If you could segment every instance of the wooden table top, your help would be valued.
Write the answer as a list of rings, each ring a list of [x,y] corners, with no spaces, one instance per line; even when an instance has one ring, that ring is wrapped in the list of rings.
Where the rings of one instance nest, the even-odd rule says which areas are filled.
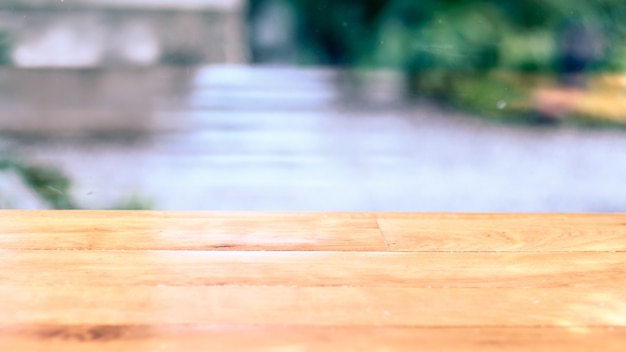
[[[626,214],[463,214],[411,213],[260,213],[125,211],[0,211],[0,351],[209,351],[417,351],[626,351]]]

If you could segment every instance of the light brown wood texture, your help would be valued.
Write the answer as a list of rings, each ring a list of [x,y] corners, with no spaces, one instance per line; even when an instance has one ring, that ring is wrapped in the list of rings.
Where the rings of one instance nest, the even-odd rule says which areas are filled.
[[[236,213],[170,212],[151,211],[145,212],[119,211],[1,211],[0,216],[0,248],[25,249],[60,249],[165,250],[319,250],[376,251],[385,250],[385,244],[373,214],[345,213],[341,214],[305,213]]]
[[[219,252],[205,251],[57,251],[27,250],[23,251],[0,251],[1,284],[51,286],[56,284],[103,286],[108,285],[191,286],[240,285],[281,285],[305,287],[328,286],[434,288],[607,288],[626,285],[626,252],[603,253],[454,253],[372,252],[223,251]]]
[[[3,330],[0,326],[0,350],[5,351],[156,351],[375,351],[537,351],[545,352],[562,351],[574,352],[589,351],[606,351],[623,352],[623,342],[626,337],[626,329],[622,328],[484,328],[412,328],[390,327],[334,327],[330,328],[308,327],[236,327],[152,325],[144,326],[55,326],[40,326],[16,327]]]
[[[427,251],[435,252],[484,251],[528,252],[581,251],[626,251],[626,214],[488,214],[394,213],[262,213],[126,211],[1,211],[0,216],[0,248],[13,249],[41,249],[190,250],[284,250],[347,251]]]
[[[253,351],[381,351],[527,351],[552,352],[556,351],[579,352],[596,351],[623,352],[626,328],[617,327],[529,328],[492,328],[488,327],[470,328],[352,327],[301,327],[235,326],[159,325],[154,324],[134,326],[48,325],[0,327],[0,351],[46,351],[51,352],[82,351]]]
[[[561,251],[626,251],[626,214],[459,214],[382,214],[377,217],[379,226],[386,239],[390,250],[397,251],[536,251],[542,252]]]
[[[529,351],[626,351],[626,216],[619,214],[431,214],[387,213],[276,213],[73,211],[0,211],[0,351],[312,351]]]
[[[156,321],[165,324],[267,325],[348,326],[418,326],[431,327],[464,326],[474,327],[487,326],[626,326],[626,307],[623,287],[608,289],[536,289],[529,290],[500,288],[466,289],[447,289],[352,287],[233,286],[79,286],[61,284],[44,288],[28,286],[0,286],[0,309],[3,313],[3,322],[9,324],[85,324],[122,325],[149,324]]]

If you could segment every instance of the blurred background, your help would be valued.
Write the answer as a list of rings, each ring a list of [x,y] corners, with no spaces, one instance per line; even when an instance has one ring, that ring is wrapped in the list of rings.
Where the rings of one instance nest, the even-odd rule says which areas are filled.
[[[504,0],[497,2],[473,0],[5,0],[0,3],[0,209],[140,209],[199,210],[626,212],[626,32],[626,5],[620,0]]]

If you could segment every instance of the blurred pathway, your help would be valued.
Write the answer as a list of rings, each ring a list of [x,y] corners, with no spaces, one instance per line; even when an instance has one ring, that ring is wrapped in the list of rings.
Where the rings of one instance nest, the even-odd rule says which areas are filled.
[[[316,70],[214,68],[199,70],[178,96],[173,94],[154,119],[167,126],[143,135],[131,135],[126,138],[54,138],[27,140],[7,137],[1,140],[4,146],[36,160],[62,166],[75,181],[74,194],[81,204],[95,208],[106,207],[131,195],[150,200],[157,209],[381,211],[530,211],[585,212],[626,211],[626,133],[618,131],[584,130],[495,126],[446,112],[426,104],[409,107],[395,104],[385,109],[372,105],[348,107],[341,103],[344,98],[337,88],[337,73]],[[382,80],[370,87],[370,99],[389,99],[394,85]],[[30,208],[41,206],[34,200],[18,200],[8,191],[17,207]],[[13,181],[4,179],[5,188]]]

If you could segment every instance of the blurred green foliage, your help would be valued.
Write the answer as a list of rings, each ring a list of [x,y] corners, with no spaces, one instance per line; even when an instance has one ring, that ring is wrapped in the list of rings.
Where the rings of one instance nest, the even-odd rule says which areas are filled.
[[[336,64],[347,67],[392,68],[404,71],[411,92],[447,101],[459,107],[487,116],[510,119],[535,119],[532,103],[533,88],[547,84],[558,85],[568,79],[568,72],[601,73],[613,73],[626,71],[626,4],[621,0],[508,0],[495,1],[475,0],[361,0],[299,0],[295,2],[303,24],[301,39],[310,62],[311,53],[317,53],[317,64]]]
[[[76,209],[76,205],[69,194],[70,182],[68,178],[58,169],[50,167],[45,167],[23,163],[12,159],[2,159],[0,162],[0,171],[14,171],[28,187],[52,209]]]
[[[5,65],[10,63],[10,47],[9,43],[8,36],[7,34],[1,31],[0,32],[0,65]]]
[[[567,23],[577,22],[596,28],[601,35],[598,39],[606,42],[607,52],[597,64],[597,68],[608,70],[621,70],[626,68],[626,23],[622,20],[626,14],[626,5],[620,0],[504,0],[500,1],[468,0],[389,0],[364,0],[360,1],[342,0],[296,0],[295,5],[303,24],[302,39],[308,52],[317,52],[321,62],[359,66],[394,67],[415,71],[436,69],[459,70],[486,70],[496,68],[550,72],[554,70],[558,55],[560,32]]]
[[[51,209],[79,209],[83,208],[76,203],[71,194],[71,181],[67,175],[55,167],[35,165],[19,161],[13,158],[2,158],[0,161],[0,171],[9,172],[15,172],[29,189],[36,195]],[[148,210],[153,208],[153,204],[134,195],[110,208],[112,210]]]

